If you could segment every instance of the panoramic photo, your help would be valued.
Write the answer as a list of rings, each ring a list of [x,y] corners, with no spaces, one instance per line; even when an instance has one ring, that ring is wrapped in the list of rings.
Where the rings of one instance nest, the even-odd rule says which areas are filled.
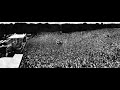
[[[119,68],[120,66],[120,24],[108,24],[94,23],[90,24],[86,22],[87,23],[81,23],[77,22],[77,25],[75,22],[71,23],[67,22],[66,23],[62,22],[58,23],[57,21],[56,23],[52,22],[52,23],[53,24],[45,22],[47,23],[35,23],[29,24],[25,23],[5,24],[0,24],[0,68]]]

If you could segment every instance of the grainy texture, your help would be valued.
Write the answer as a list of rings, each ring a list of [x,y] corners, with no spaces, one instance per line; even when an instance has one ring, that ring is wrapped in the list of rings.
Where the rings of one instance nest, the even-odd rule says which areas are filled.
[[[90,34],[85,37],[85,36],[82,38],[78,36],[77,37],[75,36],[72,38],[68,39],[68,42],[65,44],[61,42],[56,42],[56,39],[52,37],[53,38],[49,38],[49,40],[45,40],[45,42],[41,42],[39,41],[41,40],[37,39],[31,43],[29,42],[26,46],[25,52],[24,53],[23,58],[21,62],[19,67],[22,68],[113,68],[120,67],[120,56],[119,39],[120,35],[115,33],[113,35],[107,32],[108,33],[96,33],[98,34],[94,33]]]

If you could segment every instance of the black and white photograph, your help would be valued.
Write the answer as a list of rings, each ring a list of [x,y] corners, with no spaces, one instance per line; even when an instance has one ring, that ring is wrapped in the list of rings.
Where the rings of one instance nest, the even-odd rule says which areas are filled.
[[[119,68],[120,66],[120,22],[0,22],[0,68]]]

